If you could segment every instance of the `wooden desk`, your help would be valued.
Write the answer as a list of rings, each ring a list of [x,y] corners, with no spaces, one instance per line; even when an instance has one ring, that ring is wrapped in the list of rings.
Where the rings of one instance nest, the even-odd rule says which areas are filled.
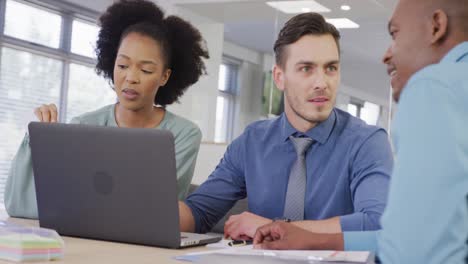
[[[61,236],[65,242],[65,253],[64,257],[61,261],[33,262],[34,263],[46,263],[50,264],[61,263],[109,263],[116,264],[140,263],[157,264],[174,263],[183,264],[188,262],[183,262],[173,259],[174,256],[182,255],[189,252],[210,250],[204,246],[194,247],[186,249],[178,249],[178,250],[128,244],[85,239]],[[0,212],[0,220],[8,221],[19,224],[30,226],[38,226],[38,221],[15,218],[9,218],[5,212]],[[12,263],[6,261],[0,260],[0,263]]]

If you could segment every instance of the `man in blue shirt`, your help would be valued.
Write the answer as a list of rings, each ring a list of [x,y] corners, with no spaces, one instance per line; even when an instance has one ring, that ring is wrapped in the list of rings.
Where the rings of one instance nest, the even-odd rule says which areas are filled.
[[[464,0],[400,0],[389,23],[389,31],[393,41],[383,58],[391,78],[394,99],[399,102],[398,112],[395,118],[393,134],[396,153],[396,163],[390,188],[388,205],[382,218],[382,230],[378,232],[348,232],[325,235],[305,232],[293,226],[276,223],[259,228],[255,238],[256,247],[282,249],[307,249],[370,250],[376,252],[383,263],[466,263],[468,254],[467,240],[468,236],[468,30],[468,3]]]
[[[389,179],[393,162],[387,134],[383,129],[369,125],[345,112],[334,108],[337,90],[340,80],[339,33],[333,25],[327,23],[320,14],[306,13],[294,17],[285,24],[274,46],[276,62],[272,73],[277,87],[285,93],[284,113],[275,119],[256,122],[247,127],[243,134],[230,144],[222,160],[208,180],[183,202],[179,203],[181,230],[185,231],[208,232],[238,200],[248,197],[249,211],[229,218],[225,225],[225,235],[235,239],[253,237],[257,228],[277,218],[293,218],[295,224],[309,230],[319,232],[337,232],[355,230],[375,230],[380,228],[379,220],[386,204]]]

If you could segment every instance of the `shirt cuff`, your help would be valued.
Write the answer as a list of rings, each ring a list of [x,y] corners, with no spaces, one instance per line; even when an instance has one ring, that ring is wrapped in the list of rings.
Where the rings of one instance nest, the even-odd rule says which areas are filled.
[[[348,231],[362,231],[363,229],[364,214],[359,212],[347,215],[340,216],[340,221],[341,229],[343,232]]]
[[[344,251],[369,251],[376,255],[377,253],[378,242],[377,238],[379,231],[362,231],[358,232],[343,232],[344,246]]]

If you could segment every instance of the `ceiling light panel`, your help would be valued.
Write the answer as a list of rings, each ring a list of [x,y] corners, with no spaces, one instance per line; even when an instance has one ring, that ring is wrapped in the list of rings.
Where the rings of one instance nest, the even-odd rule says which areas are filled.
[[[337,28],[359,28],[359,25],[353,21],[347,18],[334,18],[332,19],[326,19],[327,22],[334,25]]]
[[[308,1],[274,1],[266,2],[266,4],[284,13],[291,14],[308,12],[312,12],[323,13],[330,12],[331,10],[324,6],[314,1],[310,0]]]

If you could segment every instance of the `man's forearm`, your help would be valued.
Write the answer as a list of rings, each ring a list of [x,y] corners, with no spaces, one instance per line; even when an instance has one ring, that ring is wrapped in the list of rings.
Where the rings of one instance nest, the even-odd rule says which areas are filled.
[[[340,219],[339,217],[335,217],[331,218],[322,220],[313,220],[299,221],[291,222],[295,225],[303,229],[316,233],[327,233],[331,234],[340,233],[342,232],[341,228]]]
[[[179,215],[180,231],[183,232],[194,232],[195,230],[195,223],[193,215],[191,209],[183,202],[179,201]]]

